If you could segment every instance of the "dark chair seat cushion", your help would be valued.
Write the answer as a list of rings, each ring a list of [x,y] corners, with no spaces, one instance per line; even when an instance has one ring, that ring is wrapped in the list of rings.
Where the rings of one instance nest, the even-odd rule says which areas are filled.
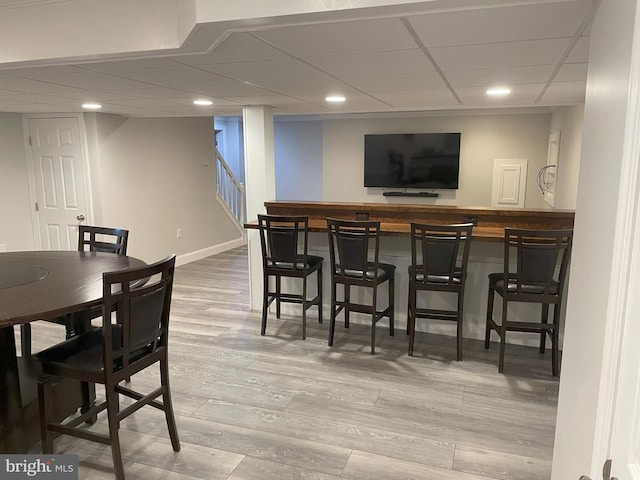
[[[302,270],[306,267],[304,262],[301,258],[300,261],[298,261],[294,264],[290,262],[276,262],[268,261],[268,267],[275,268],[290,270],[297,269]],[[317,268],[323,264],[324,258],[320,256],[308,255],[307,257],[306,268],[313,270]]]
[[[42,351],[34,356],[42,365],[44,373],[54,375],[70,371],[82,371],[99,372],[103,370],[103,339],[102,328],[94,328],[89,331],[71,338]],[[122,349],[122,337],[120,325],[112,325],[112,341],[114,352]],[[149,351],[149,347],[144,347],[137,350],[131,355],[130,360],[132,362],[141,357]],[[117,358],[114,362],[114,371],[121,367],[121,363]]]
[[[491,287],[500,293],[504,292],[504,273],[494,273],[489,275],[489,281]],[[526,284],[521,284],[521,292],[528,294],[545,294],[545,287],[542,285]],[[515,293],[517,288],[514,276],[509,278],[507,289],[508,293]],[[558,282],[554,281],[550,289],[549,293],[555,296],[558,292]]]
[[[373,264],[368,265],[370,267],[365,273],[361,270],[351,269],[344,269],[344,275],[353,278],[364,278],[367,280],[373,280],[377,278],[380,281],[394,277],[396,266],[391,264],[379,263],[377,271],[373,269]],[[342,274],[340,269],[336,267],[335,275],[341,276]]]
[[[450,274],[437,274],[435,273],[427,274],[426,281],[423,273],[416,273],[416,269],[413,265],[408,267],[409,276],[410,280],[422,283],[426,283],[441,284],[445,285],[450,283],[457,284],[461,284],[462,280],[462,270],[457,270],[454,272],[453,279],[450,280]]]

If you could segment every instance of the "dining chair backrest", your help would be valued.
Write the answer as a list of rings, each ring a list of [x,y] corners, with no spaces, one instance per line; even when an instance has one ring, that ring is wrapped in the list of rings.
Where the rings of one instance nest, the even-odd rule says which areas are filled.
[[[79,225],[78,230],[78,251],[85,251],[113,253],[126,256],[129,230],[120,229],[96,226],[83,225]]]
[[[258,214],[263,262],[264,268],[302,268],[306,263],[308,244],[308,216],[279,216]]]
[[[163,260],[147,266],[112,272],[103,273],[103,331],[105,350],[104,360],[106,369],[110,365],[115,365],[119,368],[125,369],[130,364],[156,352],[160,347],[166,347],[168,331],[171,299],[175,265],[175,254]],[[112,316],[111,312],[115,312],[115,324],[111,320]]]
[[[464,281],[464,275],[468,261],[473,225],[472,223],[449,225],[432,225],[411,223],[411,257],[414,276],[413,280],[427,283],[431,281],[450,284],[459,284]]]
[[[506,293],[510,296],[517,295],[540,294],[547,296],[557,296],[561,294],[569,263],[573,232],[572,230],[535,230],[506,228],[504,240],[504,278],[508,278],[509,285]]]
[[[333,275],[352,277],[359,277],[363,280],[371,279],[374,272],[378,272],[380,222],[374,221],[346,220],[327,218],[327,223],[330,247],[330,258]]]

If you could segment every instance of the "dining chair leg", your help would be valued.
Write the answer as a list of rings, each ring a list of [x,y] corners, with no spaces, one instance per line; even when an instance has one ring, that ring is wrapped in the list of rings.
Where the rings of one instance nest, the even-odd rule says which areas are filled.
[[[485,349],[489,349],[490,344],[491,326],[493,311],[494,298],[495,292],[490,286],[488,291],[487,310],[486,318],[485,337],[485,343],[484,345]]]
[[[394,275],[389,280],[389,335],[394,337],[394,333],[395,303],[395,286]]]
[[[280,320],[281,314],[281,299],[280,301],[281,293],[281,277],[278,275],[275,276],[276,288],[276,318]]]
[[[266,274],[263,277],[263,303],[262,314],[261,331],[261,335],[264,336],[266,332],[267,319],[268,307],[269,302],[268,301],[268,286],[269,278]]]
[[[410,330],[409,319],[411,312],[411,294],[409,294],[409,299],[407,303],[407,317],[406,334],[409,335],[410,335]]]
[[[118,404],[119,402],[118,394],[115,390],[115,386],[105,385],[105,391],[107,406],[108,423],[110,442],[116,480],[125,480],[123,464],[119,438]]]
[[[344,310],[344,322],[345,328],[349,328],[349,319],[350,291],[350,285],[346,284],[343,284],[344,294],[345,303]]]
[[[306,339],[306,315],[308,306],[307,303],[307,277],[303,277],[302,284],[303,282],[302,291],[302,340]]]
[[[318,323],[322,324],[323,318],[322,320],[323,306],[323,278],[322,267],[320,267],[317,272],[317,281],[318,303]]]
[[[506,333],[507,311],[507,302],[503,300],[503,305],[502,318],[500,328],[500,341],[499,364],[499,373],[502,373],[504,368],[504,360],[506,348]]]
[[[409,340],[408,355],[413,357],[413,352],[415,336],[415,312],[416,294],[415,285],[410,281],[409,290],[409,302],[407,320],[407,332],[409,335]]]
[[[551,333],[552,347],[552,374],[555,378],[559,376],[559,347],[558,343],[559,331],[559,325],[560,303],[554,305],[553,314],[553,329]]]
[[[372,289],[372,306],[371,304],[372,312],[371,338],[371,355],[375,354],[375,339],[376,337],[375,332],[376,322],[378,318],[377,305],[377,299],[378,289],[375,285]]]
[[[548,330],[541,328],[540,339],[539,352],[544,355],[545,352],[545,347],[547,335]],[[548,324],[549,304],[541,304],[541,323],[544,325]]]
[[[165,390],[163,396],[163,401],[164,411],[170,438],[173,450],[176,452],[180,451],[181,446],[179,440],[175,419],[169,383],[168,366],[168,362],[166,359],[160,361],[160,365],[161,383]]]
[[[371,347],[370,352],[372,355],[375,354],[375,343],[376,337],[375,332],[376,324],[375,319],[376,315],[374,313],[371,328]]]
[[[334,335],[336,319],[336,283],[332,279],[331,292],[331,303],[330,320],[329,331],[328,346],[332,346],[333,344]]]
[[[47,379],[39,380],[37,385],[38,391],[39,408],[42,451],[43,454],[54,454],[53,443],[53,434],[48,428],[51,416],[52,389],[51,382]]]
[[[463,310],[463,292],[457,292],[458,297],[457,322],[457,360],[462,362],[463,350],[463,317],[464,319]]]

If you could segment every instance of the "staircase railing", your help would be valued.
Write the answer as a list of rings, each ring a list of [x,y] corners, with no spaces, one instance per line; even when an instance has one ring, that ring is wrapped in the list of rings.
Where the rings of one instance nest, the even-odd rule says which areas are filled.
[[[227,207],[232,215],[236,218],[240,225],[244,225],[245,221],[245,193],[244,184],[238,181],[228,165],[216,147],[217,184],[217,192],[219,197]]]

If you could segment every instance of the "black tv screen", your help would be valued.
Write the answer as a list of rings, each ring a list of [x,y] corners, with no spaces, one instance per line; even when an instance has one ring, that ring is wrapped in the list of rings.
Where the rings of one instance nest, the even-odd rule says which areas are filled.
[[[366,134],[364,138],[364,187],[456,189],[457,189],[459,176],[460,133],[419,133],[415,134]]]

